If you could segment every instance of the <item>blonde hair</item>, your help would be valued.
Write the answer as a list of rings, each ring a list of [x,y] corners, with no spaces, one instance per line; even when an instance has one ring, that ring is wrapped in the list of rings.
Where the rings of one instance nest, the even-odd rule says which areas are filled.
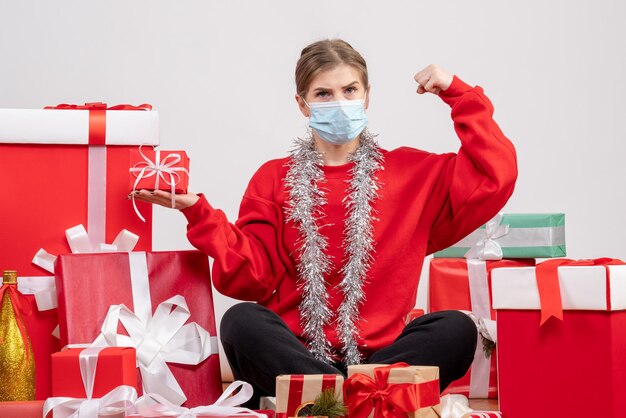
[[[339,65],[344,64],[351,66],[357,70],[361,76],[364,88],[368,88],[368,75],[366,63],[362,56],[348,43],[340,39],[328,39],[315,42],[305,47],[302,51],[295,70],[296,90],[298,95],[304,97],[313,79],[319,72],[335,68]]]

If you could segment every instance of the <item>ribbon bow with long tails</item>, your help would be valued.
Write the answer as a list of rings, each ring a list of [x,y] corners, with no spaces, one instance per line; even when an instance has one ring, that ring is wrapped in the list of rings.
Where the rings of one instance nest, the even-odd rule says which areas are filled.
[[[180,181],[179,171],[189,175],[187,168],[175,166],[183,159],[179,153],[170,153],[162,158],[159,150],[155,150],[155,161],[150,160],[141,150],[140,145],[139,152],[144,161],[136,164],[128,170],[136,176],[131,195],[134,209],[139,218],[145,222],[145,218],[140,213],[136,205],[134,192],[135,192],[139,183],[143,179],[155,176],[155,184],[154,189],[158,189],[161,181],[170,186],[171,200],[171,207],[175,209],[175,194],[176,186]]]
[[[229,386],[214,404],[207,406],[202,406],[191,408],[187,408],[175,405],[170,402],[158,394],[150,393],[146,394],[138,399],[135,405],[138,413],[143,417],[160,417],[195,418],[199,416],[236,416],[242,414],[246,416],[252,415],[261,418],[267,418],[267,416],[239,406],[243,403],[248,401],[252,397],[253,391],[252,386],[248,383],[241,381],[235,381]],[[238,388],[242,388],[239,392],[233,395]]]
[[[103,346],[134,347],[137,352],[137,364],[141,373],[144,392],[152,392],[160,394],[171,402],[180,405],[187,399],[183,391],[167,364],[169,362],[196,365],[217,352],[217,341],[203,328],[195,322],[185,324],[190,317],[190,312],[184,297],[179,294],[158,305],[152,317],[142,319],[124,305],[114,305],[110,307],[101,329],[101,333],[93,343],[92,346]],[[117,334],[118,324],[122,324],[129,335]]]
[[[374,379],[367,375],[360,373],[354,374],[345,381],[344,388],[344,399],[349,410],[351,418],[367,418],[373,409],[375,418],[405,418],[408,413],[426,407],[437,405],[439,401],[439,379],[421,383],[400,383],[388,384],[388,378],[392,368],[408,367],[408,363],[396,363],[388,366],[376,367],[374,371]]]
[[[471,259],[490,260],[501,260],[503,256],[502,246],[495,240],[509,233],[509,225],[501,225],[503,217],[503,213],[498,213],[495,217],[486,223],[485,230],[485,236],[474,244],[465,254],[465,258]]]

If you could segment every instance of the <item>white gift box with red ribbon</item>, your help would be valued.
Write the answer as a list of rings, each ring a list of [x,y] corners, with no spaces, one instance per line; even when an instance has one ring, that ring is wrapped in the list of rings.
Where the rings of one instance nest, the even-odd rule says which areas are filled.
[[[580,265],[558,266],[547,277],[555,280],[546,288],[541,282],[542,262],[535,267],[517,268],[500,268],[492,270],[492,289],[493,305],[497,312],[498,342],[498,368],[500,405],[503,415],[508,418],[520,418],[528,416],[528,395],[533,393],[533,409],[542,411],[545,416],[586,416],[592,407],[591,415],[606,418],[622,417],[626,408],[626,381],[623,374],[626,369],[626,265],[605,265],[619,260],[599,259],[575,261]],[[556,309],[548,311],[556,316],[542,314],[547,302],[556,302]],[[561,402],[554,399],[591,400],[593,404],[587,405],[583,402]],[[549,260],[550,264],[565,260]],[[541,294],[547,290],[549,294]]]

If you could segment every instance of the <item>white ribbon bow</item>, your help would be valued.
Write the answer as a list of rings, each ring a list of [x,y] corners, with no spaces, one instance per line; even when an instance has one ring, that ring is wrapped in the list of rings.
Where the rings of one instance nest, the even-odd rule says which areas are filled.
[[[155,149],[155,161],[151,160],[141,152],[141,145],[138,150],[144,161],[136,164],[128,170],[136,176],[131,195],[134,209],[139,218],[145,222],[145,218],[140,213],[136,205],[134,193],[140,181],[143,179],[155,176],[155,183],[154,190],[159,189],[161,179],[166,184],[170,186],[171,200],[171,207],[175,209],[175,187],[180,181],[180,176],[177,172],[183,172],[189,174],[187,169],[183,167],[175,167],[182,159],[181,155],[177,153],[170,153],[161,159],[160,151]],[[169,176],[169,181],[166,176]]]
[[[470,408],[468,399],[465,396],[456,394],[449,394],[441,397],[440,410],[437,414],[442,418],[463,418],[472,414],[485,418],[494,417],[502,418],[501,412],[495,411],[477,411]]]
[[[495,217],[486,223],[484,237],[478,241],[466,252],[465,257],[469,259],[492,260],[501,260],[503,257],[503,253],[501,245],[495,240],[509,233],[509,225],[501,225],[503,214],[499,212]]]
[[[466,414],[473,412],[473,411],[469,406],[469,402],[466,396],[455,394],[449,394],[441,397],[441,411],[439,414],[441,418],[462,418]]]
[[[476,326],[478,331],[482,337],[494,343],[497,343],[497,324],[495,320],[488,319],[479,317],[472,312],[466,311],[461,311],[468,315],[474,322]]]
[[[99,414],[128,413],[132,412],[133,406],[138,397],[135,388],[128,386],[120,386],[99,399],[82,399],[67,397],[48,398],[44,403],[43,416],[46,417],[50,411],[54,411],[54,418],[98,418]]]
[[[196,418],[201,415],[218,416],[231,416],[240,414],[251,415],[261,418],[268,418],[265,414],[258,413],[247,408],[240,407],[238,406],[247,401],[252,397],[253,391],[252,386],[248,383],[241,381],[235,381],[229,386],[215,403],[211,405],[192,408],[181,407],[173,404],[158,394],[148,393],[137,400],[136,405],[137,413],[143,417],[166,417],[189,418]],[[236,395],[230,396],[240,387],[242,388]]]
[[[66,230],[66,237],[72,253],[92,253],[115,252],[131,252],[137,243],[139,238],[136,234],[124,229],[119,233],[112,244],[100,243],[94,246],[84,226],[81,224]],[[37,283],[30,277],[24,277],[18,278],[18,287],[23,294],[34,294],[38,309],[42,311],[53,309],[57,307],[57,300],[56,289],[53,277],[49,276],[45,276],[35,279],[48,279]],[[54,265],[57,257],[49,253],[42,248],[34,256],[32,263],[53,274],[54,274]]]
[[[101,333],[94,342],[93,346],[123,346],[134,347],[137,352],[137,365],[140,369],[145,394],[153,391],[163,396],[171,402],[179,405],[186,401],[185,394],[167,365],[168,362],[196,365],[217,352],[217,338],[212,336],[203,328],[194,322],[184,324],[190,318],[190,311],[183,296],[177,295],[159,304],[152,317],[142,319],[124,305],[114,305],[110,307],[101,329]],[[117,334],[119,322],[123,325],[129,335]]]

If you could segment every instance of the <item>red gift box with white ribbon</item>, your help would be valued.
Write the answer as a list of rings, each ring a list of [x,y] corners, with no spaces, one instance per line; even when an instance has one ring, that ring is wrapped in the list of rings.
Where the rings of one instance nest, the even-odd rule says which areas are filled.
[[[500,408],[505,418],[524,418],[529,415],[528,401],[532,398],[532,409],[547,417],[580,417],[589,415],[589,410],[581,407],[585,400],[593,400],[593,416],[605,418],[622,418],[626,409],[626,340],[626,267],[619,260],[597,259],[576,261],[552,260],[541,262],[536,267],[516,268],[499,268],[492,271],[492,286],[493,304],[497,312]]]
[[[103,396],[120,385],[126,385],[134,387],[138,390],[138,385],[136,369],[136,353],[134,349],[129,347],[94,347],[90,348],[68,348],[56,353],[52,354],[52,396],[57,397],[92,398],[98,398]]]
[[[38,400],[50,396],[51,386],[50,355],[60,349],[59,341],[51,335],[58,322],[56,310],[39,311],[33,294],[49,290],[51,273],[31,262],[39,249],[44,248],[52,254],[68,253],[70,249],[64,235],[66,229],[81,224],[86,226],[94,247],[102,243],[111,243],[124,228],[138,235],[137,250],[150,250],[152,242],[151,206],[142,203],[140,208],[146,217],[147,223],[141,222],[134,213],[132,203],[124,198],[128,192],[128,156],[130,151],[145,143],[155,146],[159,144],[159,118],[149,105],[135,106],[123,105],[109,107],[101,102],[82,106],[60,105],[53,109],[0,109],[0,151],[4,168],[3,193],[13,198],[4,200],[0,228],[5,239],[0,240],[0,270],[18,270],[18,285],[30,301],[32,313],[24,318],[33,347],[37,371],[36,394]]]
[[[162,190],[171,193],[171,207],[175,209],[175,194],[186,194],[188,191],[189,179],[189,159],[185,151],[166,151],[141,147],[136,150],[131,150],[130,155],[130,189],[135,211],[140,219],[144,219],[137,207],[135,202],[134,193],[139,190]]]
[[[66,343],[134,347],[137,351],[137,362],[144,391],[158,393],[177,405],[183,404],[189,407],[213,403],[222,392],[208,258],[198,251],[169,251],[165,252],[145,252],[62,255],[58,257],[55,275],[58,294],[61,342]]]
[[[429,311],[433,312],[445,310],[461,310],[472,313],[472,317],[479,326],[479,333],[474,360],[470,369],[462,378],[451,383],[443,394],[461,394],[470,398],[498,398],[497,369],[497,355],[496,350],[492,350],[489,357],[483,348],[483,341],[488,333],[492,341],[497,339],[494,328],[495,312],[492,307],[490,291],[491,273],[495,268],[504,267],[514,268],[532,266],[536,263],[534,259],[525,259],[490,261],[456,258],[435,258],[430,261],[429,278]]]
[[[130,190],[132,191],[144,189],[149,190],[161,190],[179,194],[184,194],[188,192],[189,176],[189,158],[185,151],[177,151],[161,150],[144,147],[140,147],[140,149],[130,151]]]

